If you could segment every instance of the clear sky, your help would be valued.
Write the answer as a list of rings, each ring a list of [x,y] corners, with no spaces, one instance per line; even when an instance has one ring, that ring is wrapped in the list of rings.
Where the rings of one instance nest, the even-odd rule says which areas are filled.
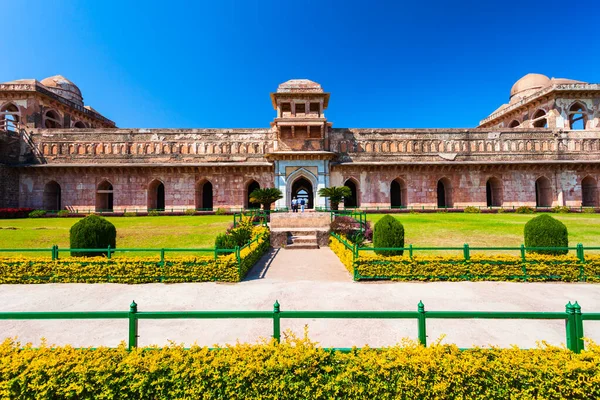
[[[60,73],[80,86],[86,103],[117,123],[119,127],[193,128],[244,127],[268,127],[275,114],[268,96],[280,83],[293,78],[306,78],[319,82],[331,97],[326,117],[337,127],[472,127],[508,99],[510,88],[517,79],[530,72],[600,83],[600,1],[575,2],[553,1],[385,1],[222,1],[76,1],[20,0],[3,2],[0,81],[27,78],[41,79]]]

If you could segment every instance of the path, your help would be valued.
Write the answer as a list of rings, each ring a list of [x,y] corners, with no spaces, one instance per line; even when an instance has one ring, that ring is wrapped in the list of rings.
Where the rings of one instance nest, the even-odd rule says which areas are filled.
[[[584,312],[600,312],[600,285],[571,283],[453,282],[410,283],[398,282],[358,283],[352,281],[349,274],[328,248],[316,250],[282,250],[270,252],[250,273],[245,281],[237,284],[208,282],[204,283],[123,285],[117,284],[70,284],[0,285],[0,310],[5,311],[77,311],[126,310],[133,299],[139,304],[139,311],[196,310],[272,310],[274,300],[280,301],[282,310],[415,310],[420,299],[428,310],[536,311],[563,311],[566,302],[578,300]],[[468,320],[428,320],[427,326],[430,343],[446,333],[444,342],[466,347],[474,345],[488,345],[534,347],[541,339],[558,346],[565,341],[564,321]],[[236,341],[255,342],[260,337],[269,337],[272,333],[272,320],[143,320],[139,321],[140,345],[177,343],[209,345],[231,343]],[[282,330],[289,328],[301,335],[305,325],[309,325],[309,337],[325,346],[344,347],[369,345],[382,346],[397,344],[405,336],[416,340],[417,326],[415,320],[281,320]],[[40,337],[46,337],[50,343],[80,346],[116,345],[127,339],[127,321],[89,321],[3,321],[0,325],[0,339],[17,335],[25,342],[39,343]],[[584,335],[600,343],[600,322],[585,321]]]
[[[262,258],[248,275],[245,281],[250,281],[258,279],[264,279],[270,282],[291,282],[302,281],[335,282],[347,282],[351,280],[351,276],[340,261],[338,257],[327,247],[323,247],[315,250],[299,250],[271,249],[269,253]]]

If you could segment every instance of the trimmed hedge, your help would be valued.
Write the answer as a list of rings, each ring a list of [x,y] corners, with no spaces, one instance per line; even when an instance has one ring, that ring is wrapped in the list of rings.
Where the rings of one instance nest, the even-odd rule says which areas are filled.
[[[114,225],[106,219],[96,215],[89,215],[79,221],[70,228],[70,249],[100,249],[109,247],[116,248],[116,229]],[[71,251],[71,256],[75,257],[98,256],[97,252],[75,252]]]
[[[32,211],[35,209],[31,208],[0,208],[0,219],[8,219],[23,218],[27,218]]]
[[[401,222],[390,215],[385,215],[380,220],[375,223],[373,231],[373,246],[376,248],[404,248],[404,228]],[[394,256],[403,254],[402,249],[397,251],[377,251],[376,254],[381,255]]]
[[[0,259],[0,284],[45,283],[125,283],[129,284],[163,282],[199,282],[212,281],[235,282],[241,281],[252,267],[269,248],[269,231],[265,228],[255,228],[253,242],[241,251],[239,264],[235,254],[220,256],[215,261],[214,256],[182,257],[165,261],[164,267],[158,258],[114,258],[108,259],[100,257],[86,258],[63,258],[53,261],[46,259],[32,259],[18,258]]]
[[[525,247],[568,247],[568,231],[565,225],[548,214],[543,214],[528,221],[525,226],[524,231],[524,241]],[[528,250],[528,252],[534,253],[559,255],[568,253],[568,249],[562,250]]]
[[[8,339],[0,345],[0,397],[10,399],[181,399],[392,399],[594,399],[600,397],[600,347],[590,342],[580,355],[563,348],[547,346],[529,350],[510,348],[475,349],[462,351],[454,345],[435,344],[426,348],[406,339],[401,345],[382,349],[366,348],[345,353],[325,350],[306,339],[298,339],[293,336],[278,344],[273,341],[256,344],[235,344],[218,351],[196,346],[186,351],[182,346],[142,348],[128,352],[124,345],[118,348],[76,349],[68,346],[52,348],[46,344],[37,350]]]
[[[330,236],[330,247],[339,258],[356,280],[370,280],[375,279],[405,281],[555,281],[575,282],[577,281],[600,282],[600,255],[586,255],[586,262],[582,263],[574,256],[529,255],[524,263],[520,257],[504,255],[472,255],[469,261],[465,261],[463,257],[433,256],[415,256],[411,259],[407,256],[384,257],[363,251],[359,252],[359,257],[354,261],[352,250],[347,248],[336,237]]]

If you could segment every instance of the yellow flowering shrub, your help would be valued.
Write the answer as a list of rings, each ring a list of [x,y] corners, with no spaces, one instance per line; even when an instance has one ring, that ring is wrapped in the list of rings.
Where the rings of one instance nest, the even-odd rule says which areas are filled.
[[[342,263],[351,274],[354,274],[353,259],[353,255],[352,250],[348,249],[339,239],[333,236],[330,236],[329,244],[331,249],[338,257]]]
[[[560,348],[547,346],[529,350],[521,350],[517,348],[460,350],[454,345],[434,344],[426,348],[406,339],[396,346],[380,349],[362,348],[345,353],[323,349],[307,339],[299,339],[290,335],[280,344],[270,340],[255,344],[237,344],[216,350],[195,346],[186,351],[180,346],[141,348],[128,352],[124,344],[118,348],[76,349],[68,346],[54,348],[44,345],[38,349],[8,340],[0,345],[0,397],[4,399],[319,399],[546,399],[600,399],[600,347],[591,343],[579,354]]]
[[[250,269],[269,248],[269,232],[267,228],[260,227],[253,230],[253,243],[241,250],[239,263],[235,254],[221,255],[216,259],[212,256],[166,258],[163,266],[158,257],[114,258],[109,259],[102,257],[67,257],[52,261],[45,258],[0,258],[0,284],[21,283],[95,283],[104,282],[133,284],[159,282],[194,282],[213,281],[236,282],[242,280]]]
[[[528,254],[524,262],[520,256],[475,254],[470,256],[470,260],[466,261],[463,256],[416,256],[410,258],[408,252],[401,256],[386,257],[377,255],[373,252],[367,251],[360,251],[358,257],[354,260],[352,252],[336,237],[330,236],[330,247],[357,280],[374,279],[389,279],[401,281],[438,281],[442,280],[455,281],[467,280],[472,281],[564,281],[568,282],[577,281],[600,282],[600,255],[586,255],[584,264],[580,262],[574,255],[553,256],[553,255]]]

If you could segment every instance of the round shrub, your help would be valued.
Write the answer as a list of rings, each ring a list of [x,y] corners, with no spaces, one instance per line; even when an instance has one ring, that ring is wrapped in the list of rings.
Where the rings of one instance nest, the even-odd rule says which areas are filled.
[[[70,245],[71,249],[101,249],[111,247],[116,248],[116,230],[115,226],[104,218],[96,215],[89,215],[72,226],[70,230]],[[106,252],[102,253],[96,252],[71,252],[71,256],[93,256],[106,255]]]
[[[543,214],[528,221],[524,229],[524,237],[525,247],[568,247],[568,232],[565,225],[548,214]],[[528,250],[528,252],[543,254],[558,255],[565,254],[569,251],[565,249],[563,250]]]
[[[373,232],[373,246],[376,248],[404,248],[404,227],[399,221],[390,215],[385,215],[375,224]],[[395,251],[376,251],[377,255],[391,256],[404,254],[402,250]]]

